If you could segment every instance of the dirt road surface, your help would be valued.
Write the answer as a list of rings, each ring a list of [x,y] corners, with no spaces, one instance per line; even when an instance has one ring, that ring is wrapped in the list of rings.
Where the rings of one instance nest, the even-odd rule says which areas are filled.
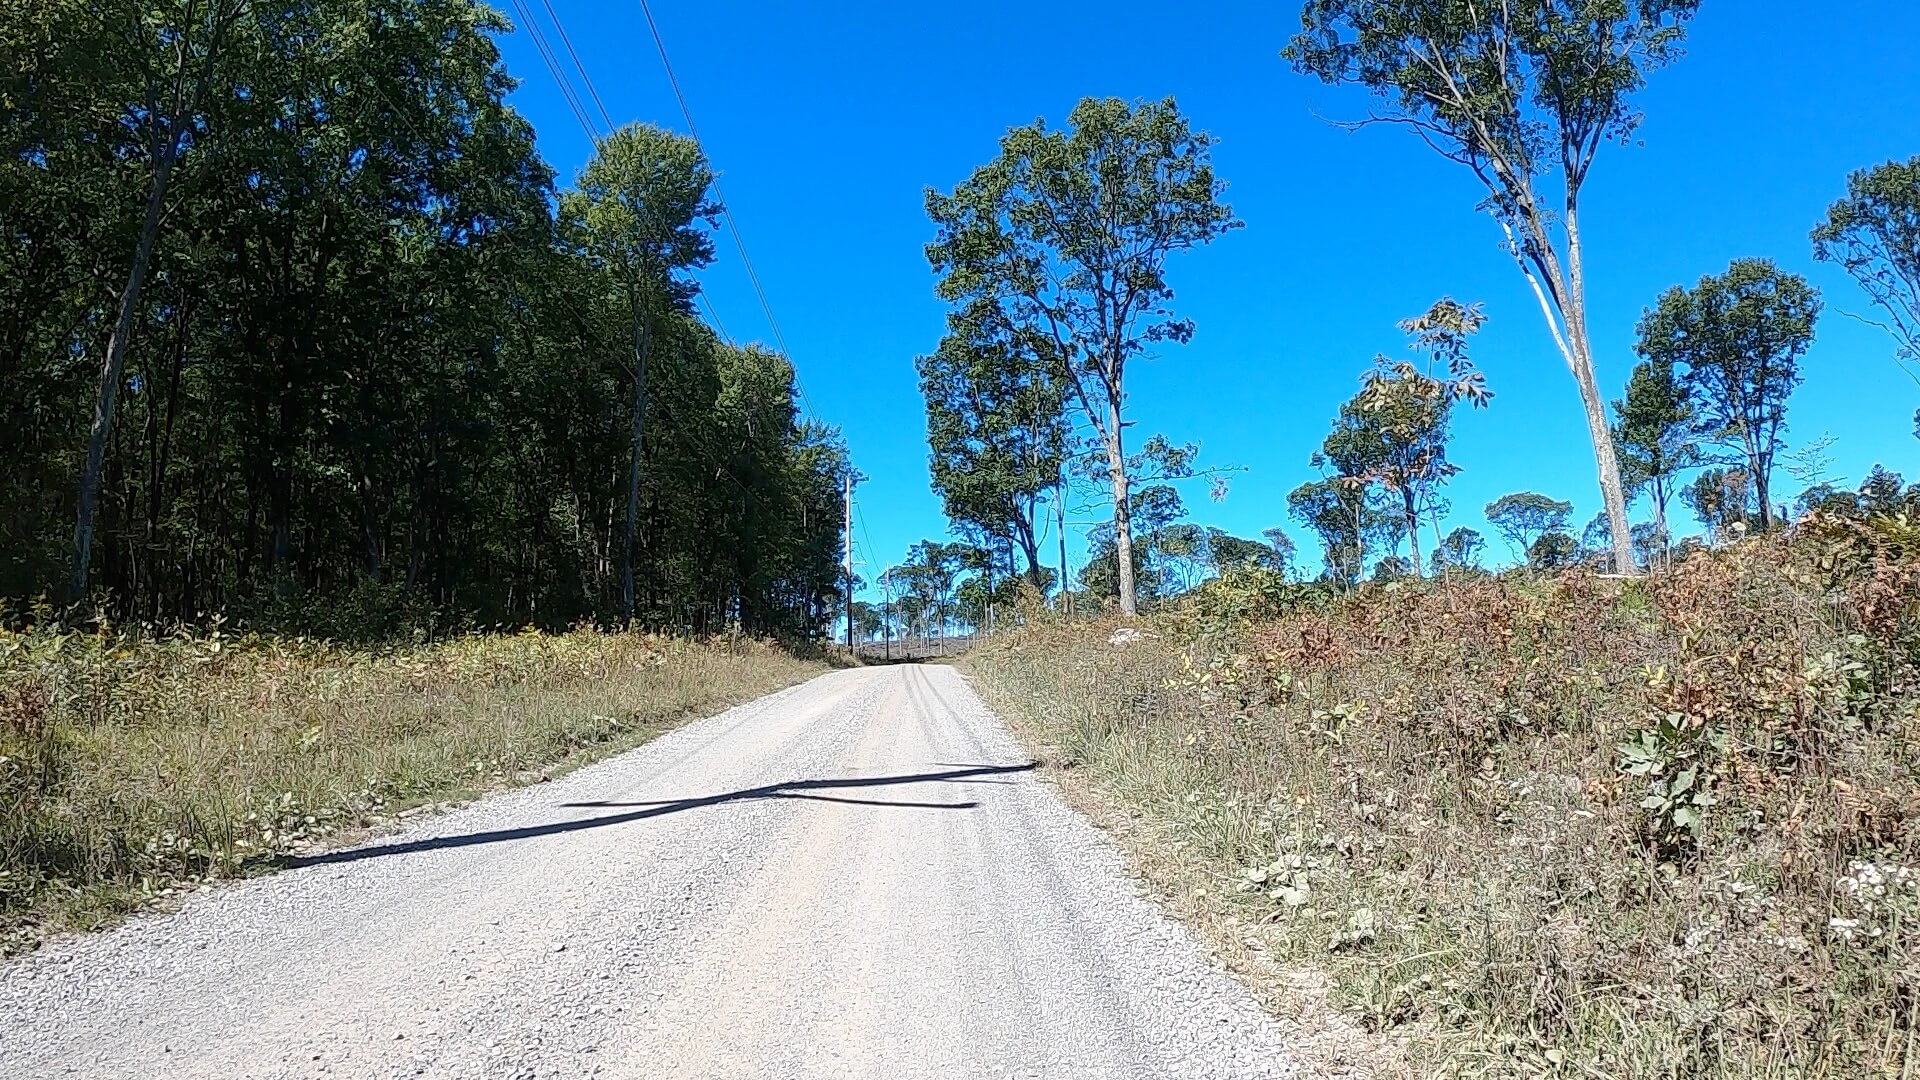
[[[1033,772],[1030,758],[951,668],[895,667],[842,671],[692,724],[637,750],[552,781],[485,800],[361,847],[323,854],[294,869],[195,897],[177,914],[144,916],[110,933],[64,939],[0,967],[0,1078],[424,1077],[469,1080],[547,1077],[672,1078],[1244,1078],[1294,1076],[1279,1028],[1126,878],[1120,857]]]

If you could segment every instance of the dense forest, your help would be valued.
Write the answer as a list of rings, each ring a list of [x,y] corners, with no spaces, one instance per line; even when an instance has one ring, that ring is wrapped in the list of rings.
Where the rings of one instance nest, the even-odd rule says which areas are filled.
[[[536,154],[533,130],[502,101],[512,84],[491,39],[506,26],[494,10],[470,0],[186,0],[155,5],[66,0],[0,0],[0,506],[0,597],[159,623],[215,616],[339,635],[385,633],[419,624],[563,626],[581,620],[816,635],[834,614],[845,452],[833,430],[799,418],[793,370],[784,356],[722,340],[695,317],[696,271],[712,259],[710,168],[694,141],[640,124],[609,135],[571,189]]]

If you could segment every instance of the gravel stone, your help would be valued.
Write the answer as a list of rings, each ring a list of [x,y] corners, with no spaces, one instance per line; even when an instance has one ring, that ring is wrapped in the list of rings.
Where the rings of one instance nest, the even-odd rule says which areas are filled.
[[[1127,877],[1121,856],[1032,771],[1029,756],[951,668],[902,666],[837,672],[684,727],[639,749],[551,781],[408,822],[404,830],[356,848],[314,853],[302,867],[188,897],[176,913],[139,916],[113,932],[64,938],[0,966],[0,1078],[284,1078],[316,1074],[494,1080],[539,1076],[771,1080],[1050,1077],[1102,1080],[1296,1077],[1281,1028]]]

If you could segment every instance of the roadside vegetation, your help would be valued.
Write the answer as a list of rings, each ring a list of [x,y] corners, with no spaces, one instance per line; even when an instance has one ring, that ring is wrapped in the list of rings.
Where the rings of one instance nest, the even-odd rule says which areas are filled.
[[[1809,519],[1796,530],[1684,556],[1669,569],[1628,581],[1577,571],[1453,575],[1364,585],[1346,596],[1252,569],[1223,576],[1145,622],[1036,620],[968,660],[989,693],[1070,773],[1143,826],[1123,833],[1161,884],[1216,920],[1223,944],[1331,976],[1334,1000],[1364,1027],[1400,1044],[1417,1076],[1895,1077],[1920,1069],[1920,786],[1913,737],[1920,663],[1920,526],[1912,491],[1899,513]],[[1269,991],[1298,983],[1268,971]]]
[[[158,635],[89,630],[0,631],[0,952],[26,948],[49,932],[97,927],[132,909],[259,869],[355,830],[382,825],[412,809],[532,781],[647,740],[681,721],[771,692],[823,670],[823,664],[754,640],[699,642],[634,633],[573,632],[471,635],[430,644],[372,648],[299,638],[210,632]]]
[[[92,926],[140,902],[259,866],[328,835],[630,745],[670,723],[775,689],[820,667],[750,637],[815,649],[839,614],[847,453],[838,432],[810,416],[787,357],[732,338],[699,313],[698,274],[716,257],[714,171],[696,140],[644,122],[595,127],[594,153],[575,176],[558,179],[506,97],[514,85],[494,44],[507,20],[471,0],[28,3],[0,0],[0,511],[0,939],[16,946],[51,928]]]

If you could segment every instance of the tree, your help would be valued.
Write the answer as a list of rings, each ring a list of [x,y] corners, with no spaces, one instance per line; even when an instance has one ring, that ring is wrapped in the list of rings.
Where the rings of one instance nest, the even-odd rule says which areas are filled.
[[[1326,578],[1343,587],[1349,587],[1359,580],[1364,570],[1368,551],[1396,528],[1397,517],[1383,511],[1369,499],[1365,488],[1333,477],[1300,485],[1288,495],[1288,506],[1293,516],[1317,535],[1321,542]]]
[[[1527,548],[1527,561],[1529,566],[1535,569],[1548,570],[1561,569],[1575,565],[1580,559],[1582,551],[1581,545],[1564,532],[1554,531],[1542,534]]]
[[[1270,541],[1265,542],[1234,536],[1219,528],[1208,528],[1206,532],[1205,552],[1215,574],[1225,574],[1237,569],[1254,568],[1284,575],[1290,570],[1291,540],[1278,530],[1267,530],[1268,534],[1276,536],[1286,543],[1284,547]]]
[[[1770,492],[1771,473],[1786,430],[1786,402],[1800,382],[1799,359],[1810,345],[1820,305],[1818,294],[1799,276],[1784,272],[1766,259],[1737,259],[1724,275],[1704,277],[1691,291],[1673,287],[1640,321],[1638,350],[1649,360],[1665,366],[1685,365],[1680,377],[1698,415],[1697,428],[1702,436],[1732,450],[1753,487],[1763,527],[1771,528],[1776,520]]]
[[[1612,403],[1616,419],[1613,436],[1620,449],[1624,481],[1630,496],[1647,491],[1652,508],[1654,532],[1662,543],[1672,543],[1666,509],[1676,491],[1680,474],[1700,464],[1693,404],[1672,363],[1649,359],[1635,366],[1623,399]]]
[[[609,269],[622,292],[630,326],[632,402],[624,541],[622,547],[622,618],[631,620],[634,602],[633,564],[646,412],[649,351],[661,312],[688,310],[698,287],[683,272],[708,265],[714,255],[711,239],[697,224],[715,218],[720,208],[707,197],[713,175],[696,140],[647,124],[628,124],[601,141],[581,174],[578,190],[561,201],[562,217],[581,234],[581,244],[590,259]]]
[[[169,0],[158,5],[117,12],[132,26],[134,46],[105,63],[110,68],[118,61],[130,61],[138,71],[136,95],[120,106],[127,123],[136,131],[148,190],[145,207],[117,300],[113,326],[103,355],[85,457],[78,480],[69,592],[76,602],[83,600],[88,588],[99,489],[120,390],[125,380],[125,357],[132,338],[174,176],[182,156],[207,136],[205,107],[223,70],[227,45],[248,9],[248,0]]]
[[[1425,315],[1400,324],[1430,357],[1426,371],[1407,361],[1389,362],[1380,356],[1363,381],[1363,389],[1341,412],[1341,419],[1322,450],[1344,476],[1380,484],[1399,505],[1402,527],[1411,547],[1410,574],[1418,576],[1423,561],[1417,532],[1423,516],[1433,519],[1436,544],[1443,503],[1437,492],[1459,469],[1445,456],[1453,404],[1464,399],[1481,408],[1493,397],[1467,355],[1467,339],[1485,320],[1478,310],[1443,298]],[[1442,375],[1432,373],[1436,365],[1446,368]]]
[[[1624,572],[1631,564],[1630,533],[1621,478],[1594,369],[1585,296],[1584,252],[1579,224],[1580,196],[1599,149],[1608,142],[1630,142],[1642,116],[1631,103],[1649,72],[1674,60],[1700,0],[1516,0],[1499,4],[1466,0],[1307,0],[1300,31],[1283,53],[1298,69],[1330,83],[1362,85],[1386,108],[1370,120],[1410,128],[1435,152],[1468,168],[1489,193],[1484,205],[1501,225],[1509,251],[1525,274],[1581,397],[1609,522],[1615,563]]]
[[[1481,554],[1484,548],[1484,538],[1475,530],[1465,527],[1455,527],[1439,542],[1432,557],[1433,570],[1436,575],[1445,575],[1458,572],[1479,570]]]
[[[1123,614],[1135,614],[1133,531],[1128,517],[1132,492],[1124,437],[1126,367],[1157,343],[1189,341],[1194,324],[1174,316],[1164,267],[1171,254],[1205,244],[1237,226],[1209,161],[1213,138],[1192,128],[1170,99],[1133,105],[1119,100],[1087,98],[1071,110],[1066,130],[1049,130],[1043,121],[1011,130],[1001,141],[1000,154],[948,194],[928,191],[926,207],[939,232],[927,250],[943,299],[960,304],[991,303],[1004,312],[1011,327],[1052,344],[1047,353],[1095,432],[1107,459],[1118,570],[1115,584]]]
[[[1920,156],[1904,162],[1891,161],[1853,174],[1847,179],[1847,196],[1831,205],[1824,221],[1812,233],[1815,255],[1820,261],[1839,263],[1888,316],[1887,328],[1898,341],[1900,358],[1920,363]]]
[[[1570,502],[1555,500],[1534,492],[1522,492],[1505,495],[1485,507],[1485,517],[1532,566],[1532,554],[1543,537],[1553,535],[1565,535],[1568,517],[1573,510]]]
[[[1291,573],[1298,546],[1282,528],[1276,526],[1262,530],[1262,536],[1267,542],[1272,553],[1272,568],[1283,574]]]
[[[1744,528],[1752,512],[1752,485],[1748,476],[1739,469],[1708,469],[1701,472],[1692,483],[1681,491],[1681,498],[1695,513],[1707,530],[1709,544],[1718,544],[1723,533],[1735,527]]]
[[[1155,484],[1140,488],[1131,495],[1128,516],[1136,529],[1136,541],[1131,547],[1131,573],[1141,598],[1156,599],[1170,591],[1175,582],[1172,573],[1180,573],[1183,584],[1193,565],[1205,559],[1204,534],[1198,527],[1179,523],[1187,511],[1177,489],[1165,484]],[[1120,575],[1120,551],[1112,525],[1102,524],[1089,531],[1089,544],[1093,554],[1079,576],[1083,585],[1092,591],[1114,591]],[[1148,445],[1175,454],[1174,461],[1184,460],[1184,450],[1169,448],[1157,436]],[[1144,451],[1139,457],[1146,458],[1152,451]]]
[[[205,60],[205,37],[179,34],[187,8],[13,1],[0,25],[0,483],[0,595],[64,594],[71,587],[75,490],[102,384],[100,355],[125,307],[135,312],[100,461],[87,584],[103,615],[163,624],[221,614],[246,627],[361,638],[471,626],[635,622],[667,632],[722,630],[816,638],[835,605],[845,451],[832,429],[798,420],[791,365],[771,351],[727,347],[680,303],[649,303],[644,463],[630,493],[634,381],[631,282],[578,214],[556,221],[553,173],[536,155],[531,127],[504,102],[513,84],[493,43],[506,24],[492,9],[460,0],[400,0],[388,5],[250,5],[221,39],[209,89],[188,116],[137,303],[125,287],[152,194],[153,138],[174,126],[146,97],[171,93],[183,48]]]
[[[1056,364],[1040,355],[1051,343],[1008,325],[997,306],[978,301],[948,317],[948,333],[936,351],[915,361],[926,406],[931,477],[949,518],[958,528],[975,532],[982,540],[1006,540],[1018,546],[1026,561],[1026,575],[1038,588],[1042,581],[1037,524],[1044,497],[1059,484],[1066,449],[1065,392]]]

